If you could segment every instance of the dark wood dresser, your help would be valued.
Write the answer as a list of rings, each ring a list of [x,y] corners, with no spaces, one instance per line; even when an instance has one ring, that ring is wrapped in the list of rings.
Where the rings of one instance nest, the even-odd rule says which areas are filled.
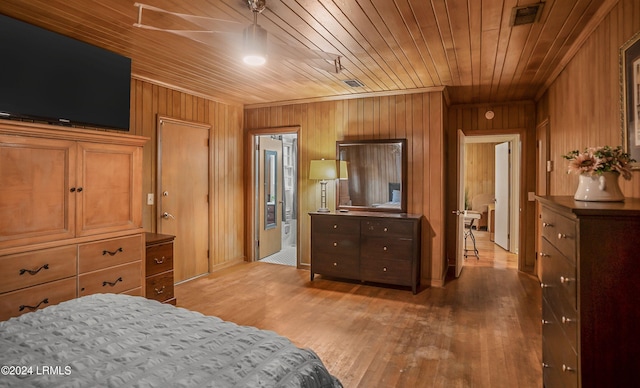
[[[421,239],[421,215],[369,212],[349,212],[347,213],[310,213],[311,219],[311,281],[318,274],[340,278],[405,286],[410,286],[415,295],[420,281]]]
[[[637,326],[640,316],[640,199],[628,199],[624,202],[578,202],[571,197],[538,197],[541,207],[540,229],[542,236],[538,263],[541,267],[543,359],[543,378],[545,387],[619,387],[637,383],[640,379],[640,331]]]
[[[146,242],[146,258],[145,262],[146,296],[147,298],[174,305],[177,303],[174,294],[173,249],[173,241],[176,236],[145,232]]]

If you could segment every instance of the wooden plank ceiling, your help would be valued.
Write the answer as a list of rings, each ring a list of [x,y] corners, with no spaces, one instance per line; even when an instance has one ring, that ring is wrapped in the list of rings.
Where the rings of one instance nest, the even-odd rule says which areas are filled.
[[[139,0],[143,3],[173,12],[215,18],[238,23],[222,32],[204,34],[206,44],[181,35],[133,27],[138,19],[138,9],[131,0],[1,0],[1,13],[131,57],[133,76],[221,101],[258,105],[280,102],[342,96],[448,87],[452,103],[496,102],[533,99],[558,68],[591,19],[612,0],[546,0],[539,21],[533,24],[511,27],[510,22],[513,7],[535,4],[537,0],[267,0],[266,8],[258,17],[258,23],[267,30],[269,42],[298,48],[306,48],[339,54],[344,68],[339,74],[310,66],[308,61],[287,58],[272,52],[266,65],[256,69],[241,62],[242,29],[253,22],[253,14],[244,0]],[[194,30],[202,27],[171,15],[144,10],[142,22],[168,29]],[[364,83],[363,87],[350,87],[342,81],[356,79]],[[228,27],[228,23],[212,22],[214,28]]]

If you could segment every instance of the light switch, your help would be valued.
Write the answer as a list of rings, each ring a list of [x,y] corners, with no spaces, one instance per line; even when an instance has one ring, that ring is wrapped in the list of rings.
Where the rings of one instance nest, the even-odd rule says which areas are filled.
[[[147,198],[147,205],[153,205],[154,203],[154,194],[152,193],[148,193]]]

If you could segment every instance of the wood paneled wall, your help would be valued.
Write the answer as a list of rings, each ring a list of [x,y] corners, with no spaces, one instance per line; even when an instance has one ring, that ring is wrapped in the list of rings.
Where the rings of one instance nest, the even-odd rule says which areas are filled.
[[[585,42],[551,86],[537,103],[538,123],[548,117],[550,125],[550,156],[556,168],[550,174],[550,195],[573,195],[577,187],[578,176],[566,174],[567,161],[561,156],[574,149],[583,149],[588,146],[613,145],[620,145],[622,133],[620,118],[621,108],[619,82],[620,73],[619,50],[621,46],[640,30],[640,3],[636,0],[620,0]],[[634,171],[632,181],[619,180],[624,196],[640,198],[640,171]]]
[[[465,145],[465,186],[469,209],[471,208],[471,202],[476,195],[485,193],[490,194],[495,192],[495,145],[498,143],[471,143]]]
[[[510,133],[518,133],[522,142],[521,185],[519,189],[521,210],[520,215],[520,243],[518,251],[520,258],[519,270],[532,271],[535,264],[535,203],[527,199],[527,192],[535,192],[535,103],[525,101],[504,104],[468,105],[451,106],[448,111],[447,140],[446,146],[447,152],[447,187],[446,191],[447,211],[448,215],[457,208],[457,189],[456,174],[458,161],[457,142],[457,132],[460,128],[467,136],[482,135],[500,135]],[[456,228],[455,220],[453,216],[447,219],[446,241],[447,255],[450,265],[455,265],[455,250]],[[487,120],[484,113],[490,109],[496,114],[492,120]]]
[[[143,192],[142,204],[146,204],[147,193],[155,193],[157,199],[157,116],[165,116],[181,120],[209,124],[212,128],[210,135],[210,178],[211,182],[210,201],[211,224],[210,231],[210,270],[229,265],[245,259],[244,246],[244,219],[244,202],[242,106],[225,104],[173,90],[133,78],[131,86],[131,133],[151,138],[144,147]],[[143,205],[143,226],[145,230],[155,232],[157,225],[157,210],[155,205]]]
[[[264,128],[288,126],[299,126],[299,190],[301,263],[310,264],[310,220],[307,213],[316,210],[319,204],[319,191],[317,183],[307,178],[310,160],[323,158],[336,159],[336,140],[406,138],[408,146],[408,213],[424,214],[422,244],[423,250],[421,283],[439,286],[443,284],[446,267],[445,263],[444,172],[444,123],[446,109],[442,92],[422,93],[329,101],[245,109],[245,131]],[[335,187],[328,192],[328,202],[331,208],[335,209]]]

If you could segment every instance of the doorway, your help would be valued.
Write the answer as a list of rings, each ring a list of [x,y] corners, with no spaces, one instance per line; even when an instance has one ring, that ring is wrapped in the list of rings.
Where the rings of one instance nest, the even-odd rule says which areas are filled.
[[[254,233],[257,238],[254,256],[258,261],[295,267],[299,265],[297,244],[298,236],[297,189],[298,142],[297,133],[274,133],[253,136],[255,146],[254,163],[254,190],[256,199],[254,203]]]
[[[458,175],[459,201],[458,209],[481,213],[481,217],[472,224],[465,222],[464,212],[460,212],[456,245],[457,245],[456,276],[460,275],[463,265],[481,265],[482,255],[464,255],[481,243],[481,249],[492,253],[497,246],[496,252],[504,251],[507,256],[515,256],[515,261],[519,262],[518,248],[519,244],[519,198],[521,155],[520,134],[480,135],[466,136],[459,130],[458,149],[460,158]],[[495,202],[498,198],[500,203]]]

